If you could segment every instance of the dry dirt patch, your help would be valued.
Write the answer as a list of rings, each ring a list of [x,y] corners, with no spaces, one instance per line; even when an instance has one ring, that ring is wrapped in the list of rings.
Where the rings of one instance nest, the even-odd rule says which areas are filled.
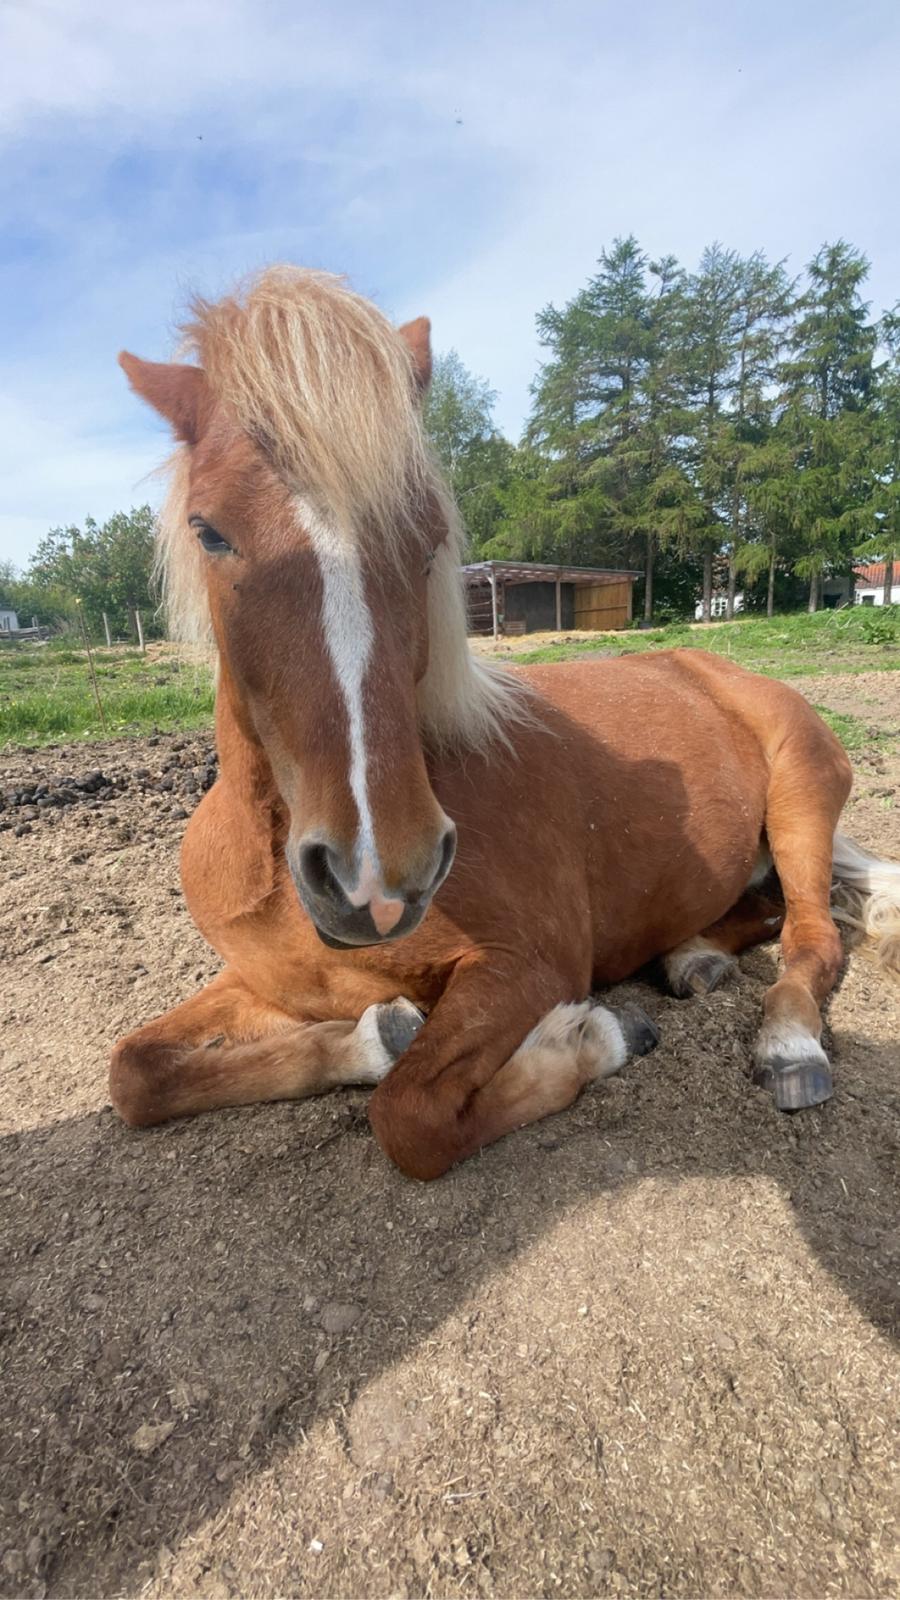
[[[188,994],[216,965],[184,912],[177,889],[177,839],[209,767],[204,740],[164,740],[9,758],[0,769],[0,791],[98,770],[108,781],[1,833],[4,1085],[0,1150],[0,1338],[0,1592],[9,1595],[697,1595],[893,1595],[898,1585],[896,1512],[898,1199],[900,1156],[900,996],[856,953],[828,1018],[839,1089],[828,1108],[793,1119],[779,1116],[746,1077],[748,1051],[774,952],[746,957],[740,980],[705,1001],[677,1003],[642,983],[621,986],[618,997],[640,998],[661,1025],[662,1048],[555,1119],[511,1138],[429,1188],[409,1184],[388,1166],[370,1138],[361,1091],[303,1104],[232,1111],[138,1135],[121,1126],[105,1106],[105,1056],[114,1035]],[[900,759],[881,745],[860,751],[848,827],[860,840],[900,857]],[[842,696],[880,692],[857,679],[807,685],[817,702],[878,721]]]

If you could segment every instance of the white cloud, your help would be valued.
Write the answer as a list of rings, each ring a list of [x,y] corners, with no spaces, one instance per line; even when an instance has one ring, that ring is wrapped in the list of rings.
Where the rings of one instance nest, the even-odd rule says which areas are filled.
[[[889,196],[900,129],[894,81],[900,16],[888,1],[849,11],[835,3],[654,3],[458,4],[453,7],[257,4],[252,0],[158,0],[152,7],[98,0],[25,0],[2,11],[0,50],[0,198],[8,243],[33,235],[36,262],[15,268],[0,302],[0,421],[0,537],[3,551],[21,560],[45,526],[130,503],[136,481],[161,452],[160,430],[136,409],[112,363],[120,343],[156,356],[165,350],[172,313],[190,281],[216,293],[250,265],[285,257],[344,270],[398,318],[428,312],[439,348],[452,346],[501,393],[500,420],[517,434],[538,357],[533,316],[546,301],[567,299],[586,278],[603,243],[632,230],[650,252],[675,251],[689,266],[714,236],[744,251],[761,246],[798,268],[825,238],[842,234],[871,253],[876,310],[900,293],[900,252]]]

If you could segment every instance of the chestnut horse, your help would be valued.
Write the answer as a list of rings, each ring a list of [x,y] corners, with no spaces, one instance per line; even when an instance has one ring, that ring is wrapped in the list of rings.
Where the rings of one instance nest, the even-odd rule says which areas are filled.
[[[824,1102],[832,1091],[819,1010],[839,974],[842,947],[828,907],[833,870],[858,887],[887,963],[895,960],[900,919],[900,868],[876,862],[834,832],[851,784],[849,762],[832,733],[794,690],[694,650],[501,673],[469,653],[460,577],[460,524],[422,437],[421,398],[430,376],[429,326],[425,318],[398,329],[331,276],[278,267],[265,272],[236,297],[196,306],[183,365],[119,358],[134,389],[169,421],[179,442],[159,536],[170,620],[184,635],[210,636],[218,651],[216,718],[220,776],[192,817],[183,839],[182,884],[195,922],[226,964],[209,986],[117,1043],[111,1066],[111,1098],[122,1117],[136,1127],[222,1106],[305,1096],[347,1083],[376,1084],[369,1111],[377,1140],[406,1174],[432,1179],[494,1139],[568,1105],[583,1087],[656,1043],[654,1026],[638,1009],[610,1010],[590,999],[595,985],[617,982],[660,955],[677,994],[706,993],[733,964],[736,951],[781,933],[784,971],[767,994],[755,1070],[783,1110]]]

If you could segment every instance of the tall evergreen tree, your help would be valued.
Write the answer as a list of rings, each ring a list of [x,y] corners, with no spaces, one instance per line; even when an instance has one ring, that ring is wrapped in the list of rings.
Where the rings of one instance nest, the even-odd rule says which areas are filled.
[[[859,468],[866,481],[866,491],[854,519],[857,536],[854,554],[871,562],[884,561],[883,604],[891,604],[895,574],[900,578],[900,307],[900,303],[880,322],[879,339],[887,357],[877,370],[870,428],[865,430]]]
[[[690,409],[690,473],[697,495],[693,542],[703,560],[702,621],[710,622],[714,559],[726,539],[730,459],[729,416],[740,338],[741,263],[737,255],[716,243],[704,250],[698,271],[689,278],[683,332],[683,355],[687,398]]]
[[[728,562],[727,619],[733,619],[738,570],[747,570],[745,551],[755,549],[759,530],[755,524],[751,486],[765,480],[771,461],[769,446],[773,421],[773,387],[782,344],[785,321],[791,308],[791,287],[783,263],[770,265],[761,251],[738,262],[734,330],[736,349],[729,409],[717,442],[718,467],[725,500],[723,511]],[[774,581],[774,570],[770,574],[770,589]]]
[[[633,237],[615,240],[599,259],[598,270],[585,287],[562,311],[550,306],[538,317],[538,331],[549,354],[533,387],[534,407],[527,435],[529,445],[544,457],[545,469],[543,522],[552,543],[595,565],[607,560],[642,561],[645,571],[645,616],[652,613],[654,556],[658,541],[682,543],[692,494],[674,445],[682,434],[684,417],[675,351],[683,293],[683,275],[672,257],[650,264]]]
[[[794,451],[793,521],[802,549],[794,564],[797,574],[809,580],[809,611],[817,610],[822,577],[829,567],[849,562],[849,533],[857,493],[846,471],[847,458],[858,445],[860,429],[859,417],[871,401],[876,328],[868,321],[868,307],[859,294],[868,272],[867,259],[842,240],[822,247],[808,267],[808,287],[798,303],[798,317],[791,334],[789,355],[783,367],[783,408],[780,431]]]

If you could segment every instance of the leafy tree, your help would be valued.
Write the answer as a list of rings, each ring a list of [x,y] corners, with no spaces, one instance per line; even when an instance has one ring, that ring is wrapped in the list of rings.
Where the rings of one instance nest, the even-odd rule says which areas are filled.
[[[152,629],[153,600],[151,586],[154,546],[154,517],[149,505],[116,514],[101,526],[88,517],[82,529],[74,525],[50,530],[40,542],[30,564],[26,581],[44,609],[55,621],[74,618],[76,600],[82,604],[87,619],[96,632],[100,630],[104,611],[116,632],[133,630],[133,613],[136,608],[148,613],[148,628]]]
[[[425,427],[452,488],[465,525],[473,552],[480,552],[492,536],[503,514],[502,492],[509,480],[515,449],[496,429],[492,418],[496,395],[486,382],[469,372],[455,350],[436,358],[424,410]]]

